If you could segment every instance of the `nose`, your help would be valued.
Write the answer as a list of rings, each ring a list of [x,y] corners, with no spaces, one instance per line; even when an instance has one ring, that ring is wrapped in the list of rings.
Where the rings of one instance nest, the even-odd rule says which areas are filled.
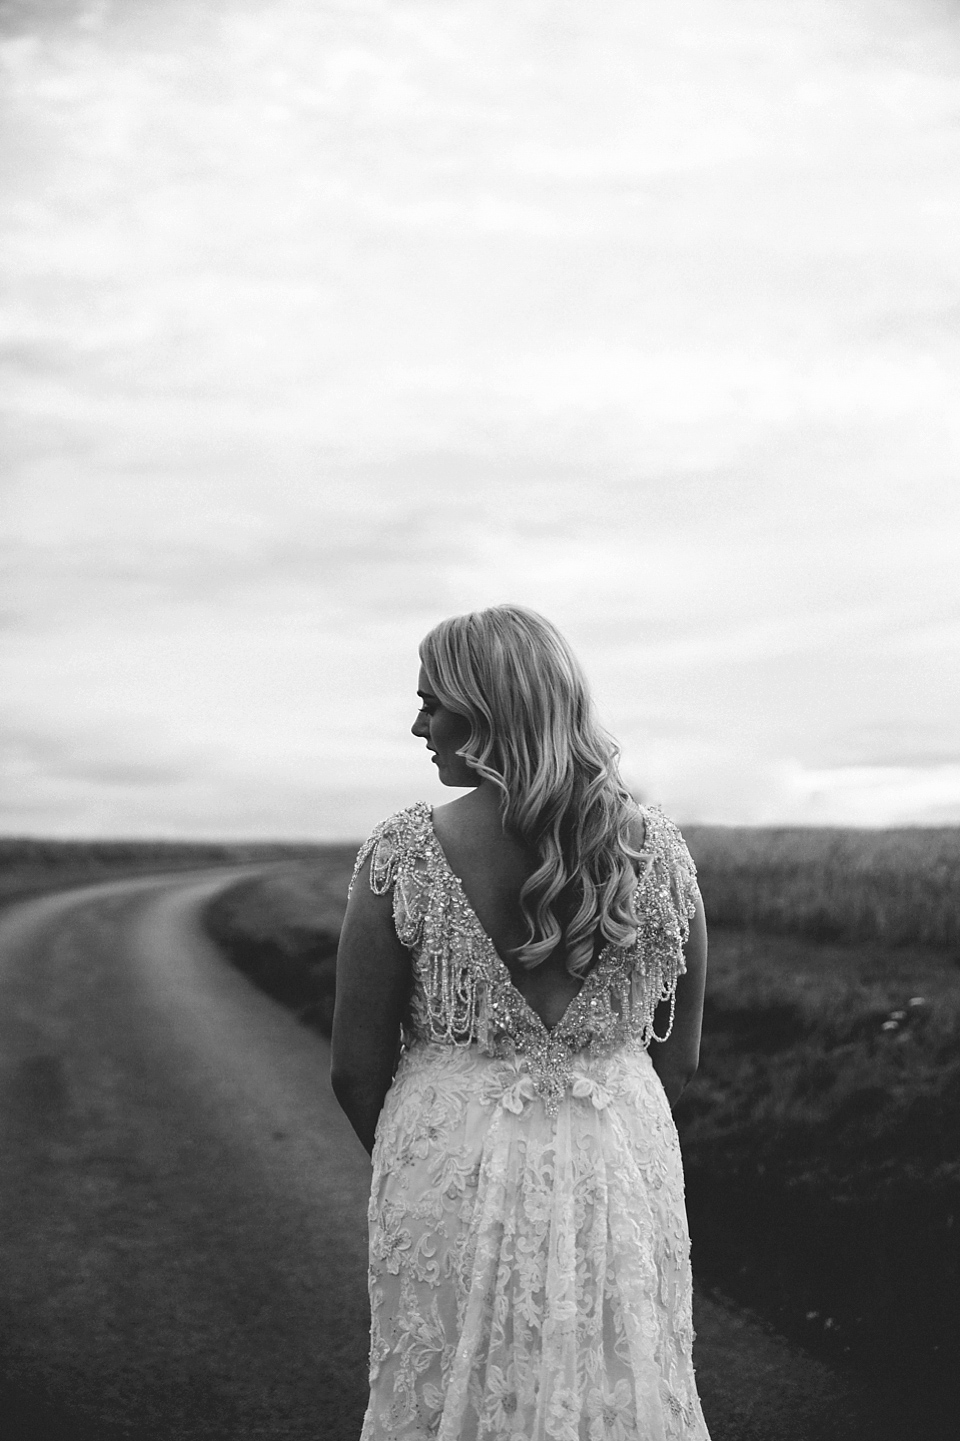
[[[426,718],[424,715],[418,713],[417,717],[411,728],[411,733],[418,738],[428,738],[429,734],[429,729]]]

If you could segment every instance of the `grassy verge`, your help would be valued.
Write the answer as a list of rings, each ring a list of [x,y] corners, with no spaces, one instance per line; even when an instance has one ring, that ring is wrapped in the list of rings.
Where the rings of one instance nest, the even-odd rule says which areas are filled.
[[[214,897],[204,909],[204,927],[228,958],[261,989],[295,1012],[303,1022],[329,1037],[333,1014],[336,953],[348,885],[357,847],[324,847],[322,858],[285,865],[268,875],[245,879]]]
[[[946,1380],[960,1344],[960,980],[950,956],[916,948],[814,946],[802,939],[713,930],[700,1073],[677,1107],[697,1272],[820,1352],[851,1355],[879,1369],[916,1373],[939,1385]]]
[[[690,832],[713,925],[701,1070],[678,1108],[697,1274],[821,1353],[843,1354],[889,1372],[943,1386],[960,1346],[960,977],[953,951],[955,872],[939,862],[954,855],[960,832],[911,833],[896,862],[896,846],[868,833]],[[326,1034],[333,1006],[334,958],[353,850],[328,848],[319,863],[293,865],[225,892],[207,909],[210,932],[248,975]],[[813,905],[817,883],[834,871],[823,910]],[[940,944],[891,944],[911,931],[917,936],[935,934]],[[925,920],[932,895],[937,920]]]

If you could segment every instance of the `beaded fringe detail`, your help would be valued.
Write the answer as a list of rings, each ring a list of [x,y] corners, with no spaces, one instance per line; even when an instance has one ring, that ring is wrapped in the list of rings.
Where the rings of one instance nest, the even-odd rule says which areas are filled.
[[[398,938],[412,953],[414,982],[404,1033],[405,1047],[417,1041],[478,1046],[484,1054],[515,1061],[553,1114],[572,1080],[573,1057],[588,1048],[593,1055],[607,1055],[627,1044],[643,1047],[667,1039],[672,1028],[677,980],[685,970],[684,951],[697,894],[695,865],[677,827],[657,807],[640,807],[646,830],[634,902],[638,931],[631,946],[607,945],[559,1022],[549,1029],[525,1000],[470,905],[435,836],[430,806],[420,801],[379,824],[358,853],[353,880],[370,858],[370,887],[378,896],[393,888],[393,915]],[[654,1032],[654,1014],[662,1001],[670,1004],[669,1024],[663,1036]]]

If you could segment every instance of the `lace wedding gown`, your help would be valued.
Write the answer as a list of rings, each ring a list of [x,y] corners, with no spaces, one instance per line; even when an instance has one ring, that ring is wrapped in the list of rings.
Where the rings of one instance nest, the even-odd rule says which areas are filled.
[[[642,808],[646,834],[635,901],[640,933],[633,947],[607,946],[559,1023],[548,1030],[521,995],[473,911],[434,834],[430,808],[422,802],[383,821],[359,852],[357,871],[371,857],[370,885],[380,895],[392,887],[396,933],[412,955],[414,982],[400,1063],[378,1123],[370,1204],[371,1391],[361,1441],[709,1441],[694,1381],[689,1248],[678,1140],[666,1097],[648,1054],[656,1005],[675,993],[696,890],[694,865],[677,828],[657,809]]]

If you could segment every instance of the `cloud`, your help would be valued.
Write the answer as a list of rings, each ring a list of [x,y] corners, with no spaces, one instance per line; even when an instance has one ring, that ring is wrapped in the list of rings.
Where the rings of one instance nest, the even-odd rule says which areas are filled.
[[[127,733],[118,724],[105,724],[102,729],[79,726],[72,720],[60,731],[48,716],[31,726],[4,726],[0,732],[0,767],[13,790],[40,777],[46,783],[78,783],[92,786],[142,788],[176,786],[197,775],[210,758],[180,753],[169,741],[164,745],[155,734],[141,737]],[[145,753],[155,749],[153,759]]]
[[[110,6],[77,25],[75,7],[19,6],[0,56],[9,85],[8,180],[0,223],[10,304],[1,321],[6,403],[7,614],[0,640],[12,724],[16,812],[87,827],[292,828],[350,825],[424,780],[405,738],[418,639],[439,616],[512,597],[547,612],[571,633],[638,779],[689,818],[942,814],[958,738],[956,396],[960,356],[947,324],[960,303],[954,268],[960,155],[941,38],[916,9],[890,42],[883,15],[834,7],[811,50],[798,11],[770,6],[730,32],[697,0],[682,27],[668,8],[617,4],[562,20],[514,6],[491,27],[486,5],[250,6]]]

